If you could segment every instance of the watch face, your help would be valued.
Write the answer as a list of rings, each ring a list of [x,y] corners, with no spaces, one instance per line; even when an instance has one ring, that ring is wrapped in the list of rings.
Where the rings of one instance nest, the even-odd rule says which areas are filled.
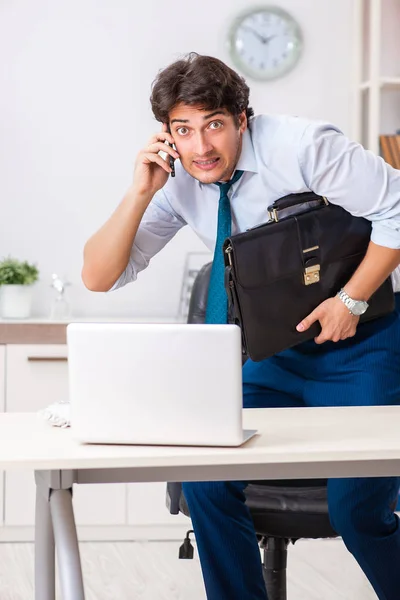
[[[351,311],[354,315],[359,316],[365,313],[368,307],[368,305],[366,302],[362,301],[357,301],[353,308],[352,307]]]
[[[266,80],[282,76],[293,68],[301,55],[303,43],[300,28],[294,19],[287,13],[279,8],[269,7],[260,7],[245,12],[238,16],[231,28],[229,34],[229,45],[232,58],[238,68],[244,73],[255,79]]]

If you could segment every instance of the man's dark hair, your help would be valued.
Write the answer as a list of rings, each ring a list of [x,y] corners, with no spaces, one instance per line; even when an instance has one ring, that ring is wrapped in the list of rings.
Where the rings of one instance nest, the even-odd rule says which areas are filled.
[[[245,110],[247,119],[254,115],[254,111],[249,105],[249,88],[244,79],[220,60],[214,57],[201,55],[192,52],[184,58],[177,61],[160,71],[153,83],[150,100],[153,112],[157,122],[168,123],[170,111],[177,105],[181,103],[194,106],[201,106],[208,110],[216,110],[224,107],[234,117],[237,124],[239,115]]]

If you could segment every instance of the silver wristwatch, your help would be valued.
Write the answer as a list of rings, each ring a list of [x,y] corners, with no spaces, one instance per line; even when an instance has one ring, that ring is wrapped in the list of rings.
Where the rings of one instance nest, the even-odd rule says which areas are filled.
[[[365,301],[357,300],[352,299],[342,288],[337,295],[340,299],[346,306],[351,314],[355,316],[360,316],[365,313],[368,308],[369,304]]]

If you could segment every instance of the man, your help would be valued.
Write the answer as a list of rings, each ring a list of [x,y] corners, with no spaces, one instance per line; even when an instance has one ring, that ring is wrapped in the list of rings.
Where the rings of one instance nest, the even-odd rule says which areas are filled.
[[[85,246],[82,278],[88,288],[97,292],[115,289],[135,280],[138,274],[184,224],[188,224],[211,250],[216,245],[218,206],[221,184],[229,184],[232,235],[267,220],[266,207],[284,195],[312,190],[355,215],[365,217],[372,222],[371,242],[363,262],[345,286],[345,292],[355,301],[366,301],[391,273],[395,291],[400,291],[400,273],[396,268],[400,261],[400,172],[347,138],[333,125],[289,117],[254,116],[249,104],[249,90],[243,79],[218,59],[191,54],[160,72],[153,86],[151,102],[155,118],[163,125],[137,157],[132,184],[113,215]],[[400,294],[396,294],[396,311],[388,316],[358,326],[359,317],[352,314],[338,296],[327,299],[298,325],[299,332],[318,320],[323,328],[317,338],[258,363],[248,360],[243,369],[244,407],[324,406],[400,404]],[[247,482],[195,482],[182,485],[195,530],[208,599],[213,600],[266,600],[257,541],[243,492]],[[368,577],[380,600],[397,600],[400,596],[400,534],[397,517],[392,509],[398,495],[400,478],[334,479],[328,483],[328,498],[331,523]],[[176,178],[171,178],[169,156],[176,160]]]

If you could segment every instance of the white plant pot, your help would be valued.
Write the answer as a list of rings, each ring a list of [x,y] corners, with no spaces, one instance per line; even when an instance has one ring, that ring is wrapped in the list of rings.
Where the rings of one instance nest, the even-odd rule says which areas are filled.
[[[3,318],[18,319],[29,318],[31,311],[34,284],[28,285],[16,285],[0,285],[0,316]]]

